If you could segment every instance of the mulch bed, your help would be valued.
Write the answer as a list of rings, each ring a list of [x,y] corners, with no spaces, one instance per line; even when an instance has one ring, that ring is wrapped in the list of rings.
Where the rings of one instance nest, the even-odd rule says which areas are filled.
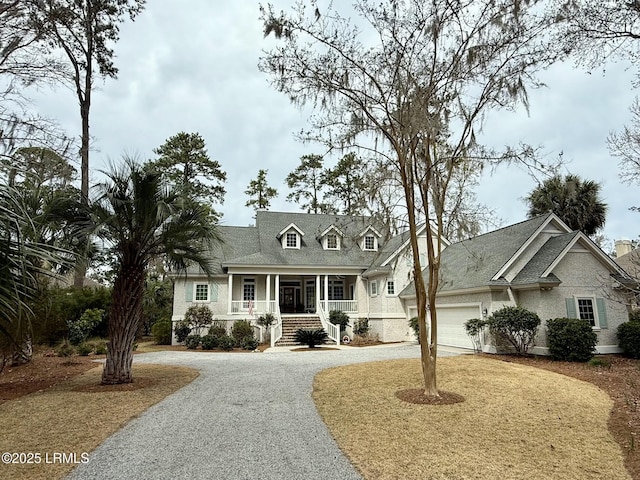
[[[466,401],[465,397],[456,393],[438,390],[439,396],[428,396],[424,394],[424,389],[405,389],[395,393],[395,396],[401,400],[409,403],[429,405],[449,405]]]

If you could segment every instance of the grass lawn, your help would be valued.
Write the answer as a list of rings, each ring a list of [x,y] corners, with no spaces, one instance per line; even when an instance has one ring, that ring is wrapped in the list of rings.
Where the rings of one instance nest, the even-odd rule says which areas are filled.
[[[134,384],[101,386],[100,381],[102,366],[97,366],[75,377],[64,380],[50,388],[0,403],[0,452],[37,452],[42,454],[41,464],[22,465],[18,464],[0,465],[0,478],[10,478],[14,480],[61,479],[76,465],[45,463],[45,453],[51,454],[55,452],[76,453],[77,461],[81,461],[81,453],[92,451],[109,436],[119,430],[131,419],[196,378],[198,374],[197,370],[184,367],[152,365],[134,365]]]
[[[606,478],[610,480],[631,478],[625,468],[621,448],[609,432],[607,424],[613,401],[606,393],[592,384],[538,368],[473,356],[438,359],[438,388],[465,396],[465,402],[449,405],[419,405],[402,402],[394,394],[400,390],[419,387],[422,383],[419,360],[403,360],[344,366],[323,371],[315,378],[313,396],[320,414],[343,451],[366,479],[546,479],[581,480]]]

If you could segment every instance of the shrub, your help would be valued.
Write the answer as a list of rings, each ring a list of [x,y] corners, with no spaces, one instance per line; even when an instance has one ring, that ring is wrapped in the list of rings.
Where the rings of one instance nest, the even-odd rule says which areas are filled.
[[[227,335],[226,323],[218,320],[214,320],[212,325],[209,330],[208,334],[216,337],[220,337],[226,335]]]
[[[183,320],[177,322],[174,328],[174,330],[177,342],[181,343],[184,342],[191,332],[191,329],[187,321]]]
[[[201,338],[201,345],[203,350],[211,350],[215,349],[218,345],[218,337],[210,334],[206,335]]]
[[[481,333],[487,324],[486,320],[475,318],[467,320],[464,324],[464,327],[467,334],[472,340],[475,352],[479,352],[481,349]]]
[[[367,335],[369,331],[369,321],[366,317],[361,319],[357,320],[354,325],[353,331],[354,335],[360,336],[362,337]]]
[[[257,339],[253,336],[248,336],[244,338],[243,338],[240,344],[240,347],[245,350],[249,350],[252,351],[256,349],[258,347],[259,343]]]
[[[88,356],[93,350],[93,346],[85,342],[84,342],[80,344],[79,344],[76,349],[78,354],[81,356]]]
[[[496,311],[488,318],[487,323],[490,332],[497,343],[502,342],[510,344],[518,355],[524,355],[533,344],[538,328],[541,322],[537,314],[522,307],[508,306]]]
[[[155,343],[159,345],[170,345],[172,338],[172,322],[169,320],[160,320],[151,326],[151,331],[154,338]]]
[[[241,346],[242,340],[246,337],[254,337],[253,328],[248,320],[239,320],[235,321],[232,327],[231,334],[236,343],[236,345]]]
[[[82,314],[78,320],[73,321],[69,321],[68,325],[69,331],[69,340],[74,345],[78,345],[86,341],[87,339],[101,322],[103,318],[104,310],[100,309],[87,309]]]
[[[306,344],[310,348],[315,348],[316,345],[320,345],[326,342],[328,336],[326,330],[319,328],[321,329],[298,329],[295,334],[295,341],[301,344]]]
[[[75,353],[75,349],[73,345],[68,341],[64,340],[55,350],[58,357],[67,357],[71,356]]]
[[[268,329],[275,321],[275,316],[271,313],[265,313],[264,315],[260,316],[257,320],[257,324],[261,326],[266,329]]]
[[[212,312],[206,305],[193,305],[187,309],[184,316],[184,320],[196,333],[200,334],[202,329],[212,324],[213,319]]]
[[[590,321],[571,318],[556,318],[547,320],[547,340],[550,354],[554,360],[585,362],[590,360],[594,355],[597,342],[597,336],[589,322]]]
[[[189,349],[197,349],[197,348],[201,343],[202,336],[195,334],[194,335],[190,335],[186,337],[185,344],[188,350]]]
[[[620,325],[617,330],[617,335],[619,343],[619,346],[623,352],[623,355],[631,358],[640,359],[640,321],[631,320]]]
[[[349,316],[341,310],[332,310],[329,314],[329,321],[335,325],[339,325],[341,333],[346,327],[349,323]]]
[[[227,335],[222,335],[224,336],[218,337],[218,346],[221,350],[228,351],[232,350],[235,346],[236,345],[236,341],[231,336]]]
[[[416,338],[419,338],[419,327],[418,318],[419,317],[415,316],[410,319],[409,320],[409,325],[413,330],[415,334]]]
[[[629,312],[628,317],[630,322],[640,322],[640,309],[636,309]]]
[[[595,357],[588,361],[588,365],[595,367],[611,368],[611,362],[608,360],[603,358]]]
[[[368,332],[363,335],[354,334],[354,336],[351,342],[351,346],[362,346],[371,345],[379,343],[379,335],[376,333],[372,334]]]
[[[107,345],[105,341],[99,341],[94,343],[94,351],[96,355],[100,355],[108,353],[107,352]]]

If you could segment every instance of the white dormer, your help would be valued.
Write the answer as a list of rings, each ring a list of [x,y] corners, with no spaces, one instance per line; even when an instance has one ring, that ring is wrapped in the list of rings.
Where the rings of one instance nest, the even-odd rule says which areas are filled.
[[[344,236],[343,232],[339,229],[333,225],[331,225],[324,231],[320,234],[319,239],[321,242],[324,250],[340,250],[342,245],[342,240]]]
[[[304,232],[298,227],[293,223],[291,223],[281,231],[278,233],[277,238],[279,239],[283,249],[301,249],[301,244],[302,236],[304,236]]]
[[[360,246],[363,251],[377,251],[379,246],[379,239],[381,238],[381,234],[372,226],[370,225],[359,235],[360,241]]]

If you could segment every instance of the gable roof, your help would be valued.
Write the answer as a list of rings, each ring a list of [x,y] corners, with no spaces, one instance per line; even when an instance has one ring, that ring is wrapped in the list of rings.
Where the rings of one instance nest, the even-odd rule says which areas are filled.
[[[553,286],[558,285],[562,282],[551,272],[569,250],[578,242],[594,255],[615,274],[622,274],[620,268],[582,232],[572,231],[552,212],[466,240],[450,245],[442,251],[440,274],[440,292],[454,291],[495,286],[521,286],[535,284]],[[530,247],[546,230],[552,234],[525,263],[510,282],[504,275],[527,253],[531,251]],[[415,288],[413,282],[399,294],[405,297],[415,295]]]

